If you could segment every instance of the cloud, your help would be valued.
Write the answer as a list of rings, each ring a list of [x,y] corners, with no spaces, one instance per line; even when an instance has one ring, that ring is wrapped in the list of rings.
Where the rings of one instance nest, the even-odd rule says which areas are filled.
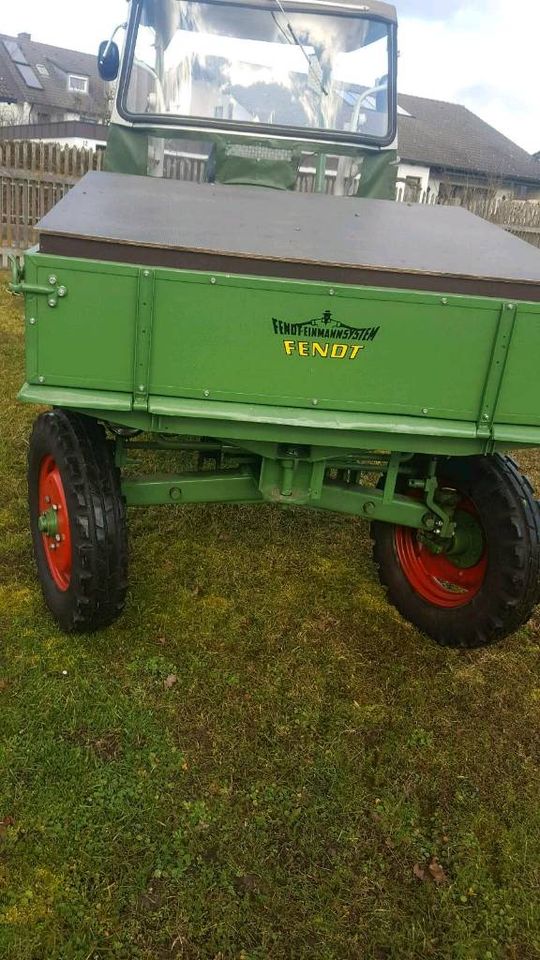
[[[1,0],[2,7],[1,32],[15,36],[18,32],[31,32],[33,39],[40,42],[56,45],[91,53],[97,51],[98,41],[110,36],[115,26],[126,18],[127,4],[124,0],[92,0],[91,7],[76,0],[20,0],[16,4]]]
[[[466,5],[463,0],[439,0],[435,3],[431,0],[395,0],[399,17],[403,17],[407,16],[418,17],[424,20],[446,20],[455,14]],[[477,6],[481,7],[485,5],[484,0],[477,0]]]
[[[526,0],[510,5],[504,0],[487,0],[481,4],[462,6],[447,20],[427,20],[416,17],[402,17],[400,24],[400,63],[399,86],[402,92],[462,103],[530,152],[540,150],[540,99],[538,95],[538,37],[540,33],[540,0]]]

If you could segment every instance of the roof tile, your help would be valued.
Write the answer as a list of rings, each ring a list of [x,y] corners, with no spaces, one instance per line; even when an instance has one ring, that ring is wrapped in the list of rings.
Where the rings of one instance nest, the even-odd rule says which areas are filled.
[[[479,174],[497,181],[510,179],[540,182],[540,165],[531,155],[465,107],[457,104],[400,94],[398,98],[399,105],[412,116],[399,115],[399,156],[405,161],[420,163],[443,170]]]
[[[37,105],[103,119],[108,115],[107,86],[100,78],[97,69],[97,58],[93,55],[70,50],[26,39],[22,36],[15,38],[0,33],[0,99],[31,103]],[[17,70],[3,42],[5,40],[15,40],[35,73],[43,89],[34,89],[27,86]],[[68,89],[67,76],[70,72],[90,78],[88,94],[76,93]],[[50,76],[45,76],[35,68],[37,64],[44,64]]]

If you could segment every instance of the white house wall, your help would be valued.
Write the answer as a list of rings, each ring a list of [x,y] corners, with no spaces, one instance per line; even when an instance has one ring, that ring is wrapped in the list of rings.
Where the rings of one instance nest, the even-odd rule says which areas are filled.
[[[406,179],[409,177],[421,180],[420,181],[422,194],[431,186],[430,175],[430,167],[400,162],[398,169],[398,187],[404,188]]]

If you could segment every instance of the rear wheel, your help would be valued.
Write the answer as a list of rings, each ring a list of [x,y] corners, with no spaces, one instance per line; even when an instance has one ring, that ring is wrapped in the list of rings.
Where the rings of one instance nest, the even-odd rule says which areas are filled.
[[[529,483],[510,458],[495,455],[448,460],[441,469],[441,485],[456,492],[457,502],[454,517],[457,523],[456,535],[449,543],[438,545],[415,529],[376,522],[372,524],[375,562],[389,598],[403,616],[442,645],[461,647],[476,647],[496,642],[514,631],[528,620],[539,598],[540,558],[540,514]]]
[[[67,632],[90,632],[111,624],[123,610],[127,586],[127,539],[125,509],[120,487],[120,479],[103,427],[93,419],[67,411],[57,409],[37,417],[31,436],[28,459],[28,478],[31,530],[38,573],[45,601],[61,627]]]

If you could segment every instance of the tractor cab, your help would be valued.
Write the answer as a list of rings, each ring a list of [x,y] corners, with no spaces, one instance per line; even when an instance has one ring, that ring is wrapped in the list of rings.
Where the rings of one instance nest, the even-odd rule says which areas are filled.
[[[395,178],[397,26],[394,7],[376,0],[367,3],[294,0],[131,0],[122,58],[113,40],[101,44],[98,59],[101,76],[108,80],[118,78],[107,160],[109,171],[293,189],[301,167],[313,175],[314,189],[324,191],[328,174],[334,181],[333,193],[391,197]]]

